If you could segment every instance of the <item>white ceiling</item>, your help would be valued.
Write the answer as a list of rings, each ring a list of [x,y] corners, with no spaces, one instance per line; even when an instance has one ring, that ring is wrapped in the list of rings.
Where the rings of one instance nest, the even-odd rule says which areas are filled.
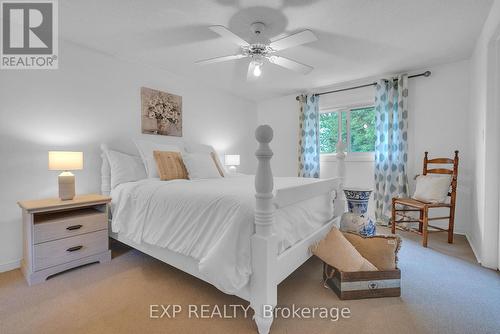
[[[63,38],[99,51],[160,67],[198,82],[202,82],[253,100],[288,94],[380,74],[416,69],[469,57],[492,3],[492,0],[263,0],[155,0],[144,1],[123,0],[60,0],[60,33]],[[264,64],[262,77],[256,82],[246,82],[247,59],[202,66],[194,64],[195,60],[238,53],[238,47],[221,38],[206,27],[213,25],[224,25],[244,38],[249,38],[249,26],[254,20],[266,23],[271,40],[305,29],[312,29],[320,40],[315,42],[283,51],[279,54],[313,66],[314,70],[308,75],[297,74],[271,64]]]

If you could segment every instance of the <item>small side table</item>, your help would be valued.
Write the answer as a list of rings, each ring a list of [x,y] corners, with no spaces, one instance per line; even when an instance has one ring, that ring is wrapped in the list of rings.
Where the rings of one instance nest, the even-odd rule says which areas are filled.
[[[24,238],[23,247],[23,258],[21,269],[29,285],[37,284],[44,281],[50,276],[69,269],[94,262],[109,262],[111,258],[108,241],[108,204],[112,198],[96,194],[76,196],[73,200],[48,199],[17,202],[22,209]]]

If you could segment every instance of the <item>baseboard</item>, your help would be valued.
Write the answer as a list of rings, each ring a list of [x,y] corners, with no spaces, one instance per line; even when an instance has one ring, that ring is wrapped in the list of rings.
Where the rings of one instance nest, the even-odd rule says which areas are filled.
[[[471,243],[471,239],[468,234],[469,233],[465,233],[465,236],[471,248],[476,259],[478,263],[481,263],[481,258],[480,260],[479,254],[476,250],[474,245],[472,241]]]
[[[16,260],[14,261],[2,264],[0,264],[0,273],[10,271],[15,269],[20,268],[21,264],[21,260]]]

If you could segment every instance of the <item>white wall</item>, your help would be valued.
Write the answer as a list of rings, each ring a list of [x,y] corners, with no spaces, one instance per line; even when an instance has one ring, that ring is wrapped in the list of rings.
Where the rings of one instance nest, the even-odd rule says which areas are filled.
[[[298,170],[297,166],[298,154],[297,142],[299,125],[298,103],[295,99],[295,95],[287,96],[265,100],[257,104],[257,120],[258,124],[268,124],[273,127],[274,135],[271,145],[274,155],[271,161],[271,167],[275,176],[297,176]]]
[[[499,135],[500,127],[498,115],[499,111],[499,95],[500,85],[498,81],[500,77],[499,55],[500,21],[500,1],[495,1],[476,44],[471,60],[471,90],[470,109],[474,116],[471,120],[471,129],[474,152],[473,159],[473,182],[474,186],[471,190],[473,194],[472,218],[468,236],[471,244],[477,256],[483,265],[492,268],[498,268],[500,255],[498,247],[499,231],[499,182],[498,178],[499,162]]]
[[[466,233],[469,224],[472,198],[471,193],[471,147],[470,142],[471,134],[469,129],[470,115],[468,106],[469,76],[469,60],[423,69],[432,71],[432,77],[409,79],[409,151],[408,174],[413,187],[413,177],[421,172],[423,152],[427,150],[433,156],[452,156],[455,149],[459,149],[461,159],[460,166],[456,226],[456,233]],[[272,161],[273,172],[277,175],[296,176],[297,164],[298,104],[293,94],[288,96],[262,101],[257,106],[258,124],[270,124],[275,130],[275,138],[271,144],[275,154]],[[373,161],[357,161],[348,155],[346,161],[346,185],[361,187],[373,187]],[[322,108],[341,106],[372,101],[374,97],[373,87],[320,96],[320,104]],[[322,157],[321,162],[321,177],[333,177],[336,173],[336,161]],[[369,78],[359,82],[370,82],[374,78]],[[373,215],[373,203],[370,203],[370,210]],[[323,88],[316,91],[330,90]]]
[[[174,93],[183,97],[183,138],[212,145],[221,153],[237,153],[241,155],[241,172],[253,172],[255,165],[254,151],[256,146],[253,135],[256,123],[255,103],[219,92],[161,70],[120,60],[88,50],[64,41],[60,47],[60,69],[52,71],[2,71],[0,77],[0,179],[0,270],[15,267],[21,257],[21,212],[15,201],[57,196],[57,172],[47,171],[47,150],[76,150],[84,152],[84,170],[75,172],[78,193],[98,192],[100,188],[100,169],[99,144],[105,142],[124,151],[134,152],[132,138],[140,136],[162,142],[161,136],[141,135],[140,120],[140,87],[144,86]]]
[[[428,78],[409,79],[409,86],[409,156],[410,184],[414,185],[413,176],[422,172],[423,152],[428,150],[430,157],[453,157],[454,150],[459,150],[459,172],[457,194],[455,229],[456,233],[465,234],[470,227],[472,195],[471,197],[472,152],[470,122],[473,115],[468,108],[469,98],[470,62],[467,60],[431,68],[432,75]],[[437,216],[447,215],[448,210],[444,210],[441,215],[437,212]],[[446,222],[439,221],[440,225],[445,226]]]

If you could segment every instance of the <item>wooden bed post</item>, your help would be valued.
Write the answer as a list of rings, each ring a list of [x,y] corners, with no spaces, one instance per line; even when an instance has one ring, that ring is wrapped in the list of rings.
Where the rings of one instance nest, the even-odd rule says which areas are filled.
[[[260,145],[255,154],[258,160],[258,164],[255,179],[256,199],[255,222],[255,233],[252,237],[251,241],[252,257],[252,274],[250,284],[250,298],[251,306],[254,311],[254,319],[256,323],[260,334],[265,334],[269,333],[274,316],[273,310],[277,302],[277,293],[276,272],[278,251],[277,246],[277,239],[272,230],[274,209],[273,202],[273,177],[271,169],[270,162],[273,153],[270,148],[269,144],[273,137],[273,129],[268,125],[261,125],[256,129],[255,136]]]

